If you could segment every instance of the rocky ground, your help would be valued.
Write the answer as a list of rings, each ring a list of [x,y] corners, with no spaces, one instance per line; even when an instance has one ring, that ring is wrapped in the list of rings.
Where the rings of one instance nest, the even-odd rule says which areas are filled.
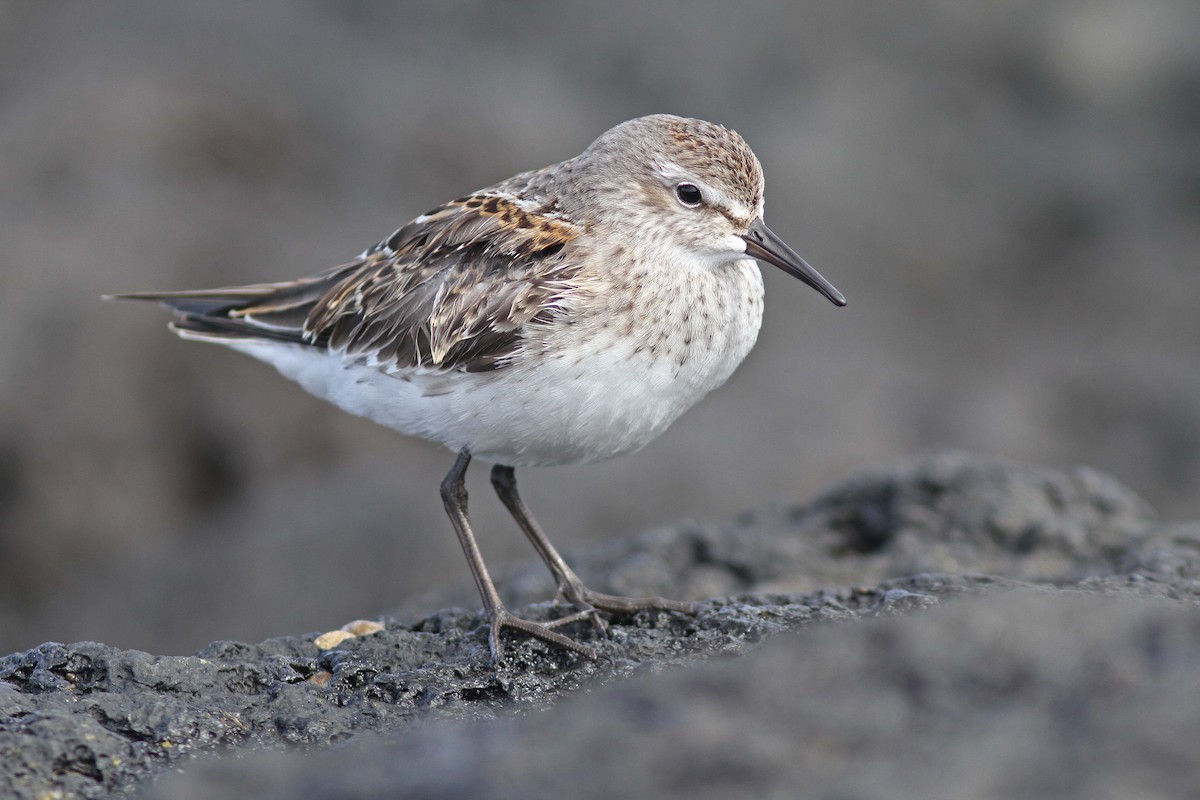
[[[418,620],[401,612],[382,620],[386,628],[321,650],[311,634],[247,644],[216,642],[190,657],[155,656],[94,643],[48,644],[0,660],[0,795],[17,799],[143,793],[152,797],[776,797],[1194,797],[1200,789],[1196,697],[1200,697],[1200,524],[1159,524],[1146,503],[1114,481],[1089,469],[1059,470],[947,455],[858,475],[802,506],[749,515],[726,528],[686,526],[660,530],[574,558],[596,589],[712,597],[697,616],[643,613],[613,622],[599,661],[589,662],[536,641],[507,638],[507,665],[491,667],[479,614],[452,608]],[[519,604],[532,602],[538,568],[505,575],[505,594]],[[528,615],[553,613],[536,604]]]

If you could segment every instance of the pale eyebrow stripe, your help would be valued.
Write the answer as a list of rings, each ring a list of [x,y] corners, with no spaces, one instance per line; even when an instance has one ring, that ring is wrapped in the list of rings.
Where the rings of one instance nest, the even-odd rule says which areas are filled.
[[[719,203],[717,210],[733,223],[740,226],[746,225],[753,217],[751,210],[746,204],[724,192],[697,178],[675,162],[665,161],[659,161],[658,166],[660,174],[669,181],[685,180],[703,186],[710,196]]]

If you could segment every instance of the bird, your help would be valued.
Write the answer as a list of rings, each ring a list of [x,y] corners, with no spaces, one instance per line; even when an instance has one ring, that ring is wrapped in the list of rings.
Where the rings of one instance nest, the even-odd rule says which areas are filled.
[[[567,564],[524,504],[516,485],[515,468],[595,462],[634,452],[655,439],[685,411],[728,379],[754,345],[762,322],[764,286],[758,260],[779,268],[842,307],[846,297],[764,224],[764,174],[760,162],[741,135],[717,123],[665,114],[630,119],[603,133],[578,155],[545,168],[527,171],[435,207],[410,221],[348,262],[297,280],[198,290],[126,293],[105,298],[159,301],[174,315],[168,327],[182,339],[223,345],[265,362],[312,394],[391,429],[441,444],[456,455],[440,486],[441,499],[467,560],[485,612],[491,662],[503,665],[502,631],[523,634],[593,659],[598,650],[560,631],[568,623],[589,620],[599,638],[606,633],[605,616],[649,609],[696,614],[698,605],[656,597],[628,598],[591,591]],[[507,610],[485,565],[469,518],[464,477],[473,458],[490,463],[493,489],[550,571],[556,584],[555,602],[574,609],[549,622],[530,621]]]

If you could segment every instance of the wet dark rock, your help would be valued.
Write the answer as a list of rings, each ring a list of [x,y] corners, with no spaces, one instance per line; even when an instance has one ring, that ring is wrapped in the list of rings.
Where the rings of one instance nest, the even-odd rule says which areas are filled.
[[[312,634],[249,644],[219,641],[188,657],[159,656],[92,643],[48,644],[0,660],[0,797],[101,796],[143,789],[158,797],[548,796],[792,796],[798,784],[813,794],[864,797],[979,796],[1086,797],[1111,784],[1164,795],[1200,779],[1200,757],[1178,743],[1196,740],[1197,717],[1182,710],[1200,687],[1200,524],[1159,525],[1144,502],[1111,479],[1086,469],[1057,470],[947,455],[859,475],[803,506],[749,515],[732,526],[661,529],[577,559],[597,588],[687,596],[718,586],[727,597],[705,601],[698,616],[644,612],[614,620],[595,663],[528,638],[506,637],[506,665],[491,667],[479,613],[452,607],[417,620],[401,613],[383,620],[386,629],[320,650]],[[537,564],[507,576],[507,593],[534,619],[554,614],[549,604],[530,605]],[[576,624],[571,634],[590,639],[589,629]]]
[[[1200,696],[1200,614],[1163,600],[1096,598],[1085,594],[1026,590],[944,604],[925,613],[886,617],[852,625],[823,625],[778,637],[737,660],[718,660],[608,685],[564,699],[549,713],[511,716],[478,724],[436,723],[319,754],[261,753],[243,761],[215,759],[159,784],[150,796],[186,800],[222,795],[288,799],[395,797],[482,798],[560,797],[755,798],[825,797],[911,799],[938,797],[1000,798],[1195,797],[1200,781],[1195,743],[1200,722],[1189,699]]]

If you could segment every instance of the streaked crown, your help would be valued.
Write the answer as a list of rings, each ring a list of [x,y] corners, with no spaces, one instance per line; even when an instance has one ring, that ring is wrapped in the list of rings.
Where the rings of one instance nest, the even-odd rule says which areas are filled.
[[[601,165],[628,190],[628,176],[634,176],[650,204],[668,206],[674,202],[693,207],[701,203],[722,212],[734,226],[744,230],[762,211],[764,179],[761,165],[744,139],[734,131],[710,122],[657,113],[625,122],[599,136],[580,157],[582,163]],[[675,194],[680,183],[693,185],[702,195]]]

